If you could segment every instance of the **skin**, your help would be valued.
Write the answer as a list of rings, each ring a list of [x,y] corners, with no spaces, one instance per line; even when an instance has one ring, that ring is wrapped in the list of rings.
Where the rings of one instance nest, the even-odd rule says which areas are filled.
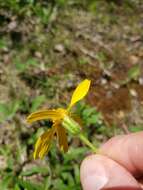
[[[81,182],[83,189],[84,190],[101,190],[99,189],[113,190],[117,189],[124,190],[141,190],[142,185],[141,184],[141,179],[143,175],[143,132],[137,132],[139,133],[135,133],[126,135],[117,136],[112,138],[104,144],[102,146],[99,151],[99,154],[94,154],[89,156],[83,160],[80,170]]]

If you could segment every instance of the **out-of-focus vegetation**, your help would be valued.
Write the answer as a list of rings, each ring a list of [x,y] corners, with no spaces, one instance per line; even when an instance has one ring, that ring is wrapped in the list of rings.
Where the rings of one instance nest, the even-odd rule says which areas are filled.
[[[142,0],[53,0],[49,1],[43,0],[0,0],[0,137],[0,189],[5,190],[74,190],[81,190],[79,171],[79,167],[82,160],[90,151],[78,139],[69,137],[69,143],[70,147],[68,153],[63,154],[55,148],[56,142],[45,160],[34,160],[32,155],[36,138],[52,124],[48,121],[44,121],[36,123],[30,126],[26,123],[25,119],[28,114],[40,108],[53,108],[61,105],[66,106],[65,102],[69,100],[73,90],[82,79],[87,78],[92,79],[92,86],[88,97],[85,102],[81,102],[76,106],[75,111],[82,120],[83,129],[86,135],[92,143],[98,146],[114,135],[123,133],[128,130],[135,132],[143,129],[143,111],[142,107],[143,99],[143,66],[142,62],[143,54],[143,35],[142,30],[143,4]]]

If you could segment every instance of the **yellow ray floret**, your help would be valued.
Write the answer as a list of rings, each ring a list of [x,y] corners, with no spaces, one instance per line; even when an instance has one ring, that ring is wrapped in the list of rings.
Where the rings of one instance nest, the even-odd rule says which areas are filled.
[[[53,121],[58,120],[62,117],[60,111],[61,110],[56,109],[58,110],[52,110],[44,109],[46,110],[41,110],[33,113],[28,116],[27,118],[27,122],[30,123],[40,120],[48,119]]]
[[[80,100],[84,98],[88,92],[89,90],[91,81],[87,79],[86,79],[80,83],[77,87],[73,93],[70,104],[68,109],[69,109],[76,103]]]
[[[44,154],[47,154],[50,148],[52,141],[54,133],[54,129],[53,128],[46,131],[46,132],[39,137],[35,145],[34,155],[34,159],[41,158],[42,158],[46,155]]]
[[[56,126],[56,133],[58,141],[59,146],[62,151],[67,152],[68,150],[68,144],[66,132],[65,128],[64,128],[59,124],[57,125]]]

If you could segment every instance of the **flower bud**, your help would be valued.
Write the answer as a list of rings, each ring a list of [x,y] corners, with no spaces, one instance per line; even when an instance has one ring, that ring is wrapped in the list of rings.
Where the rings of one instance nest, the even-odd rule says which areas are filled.
[[[63,127],[68,130],[71,134],[76,135],[77,135],[81,133],[81,129],[80,125],[71,118],[70,117],[66,115],[63,119],[62,124]]]

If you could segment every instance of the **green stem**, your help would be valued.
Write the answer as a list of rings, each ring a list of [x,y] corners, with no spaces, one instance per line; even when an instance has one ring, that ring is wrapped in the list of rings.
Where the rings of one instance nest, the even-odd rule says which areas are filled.
[[[81,140],[95,153],[97,153],[97,148],[85,137],[82,133],[78,135]]]

